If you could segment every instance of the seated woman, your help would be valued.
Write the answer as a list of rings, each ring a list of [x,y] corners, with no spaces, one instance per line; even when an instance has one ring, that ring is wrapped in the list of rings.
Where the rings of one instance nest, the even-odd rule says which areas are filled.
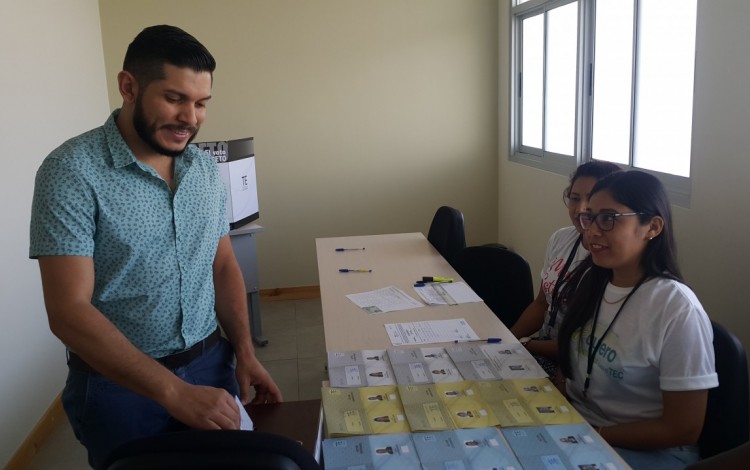
[[[561,311],[560,290],[566,278],[588,254],[578,218],[579,214],[586,210],[591,190],[598,179],[620,169],[611,162],[593,161],[581,165],[577,168],[563,194],[563,200],[567,208],[569,217],[573,225],[557,230],[549,240],[543,268],[541,274],[542,281],[537,297],[523,312],[511,330],[537,359],[549,375],[554,377],[556,369],[557,341],[557,332],[563,316]]]
[[[573,274],[562,295],[570,294],[567,312],[558,335],[560,372],[566,377],[565,390],[572,404],[620,454],[633,468],[661,469],[682,468],[700,458],[696,444],[704,422],[708,390],[719,385],[715,371],[712,328],[708,317],[692,290],[683,283],[676,262],[670,205],[663,187],[657,178],[639,171],[613,173],[600,180],[592,190],[589,202],[590,211],[579,215],[591,256]]]

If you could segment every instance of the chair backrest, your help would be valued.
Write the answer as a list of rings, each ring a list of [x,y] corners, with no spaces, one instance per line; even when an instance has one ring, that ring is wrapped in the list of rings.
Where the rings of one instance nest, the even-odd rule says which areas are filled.
[[[502,247],[486,245],[467,247],[459,251],[455,257],[453,265],[457,272],[467,283],[484,301],[500,320],[509,328],[514,324],[524,310],[533,300],[534,292],[532,276],[528,262],[520,255],[513,251]]]
[[[465,239],[464,218],[462,213],[457,209],[447,206],[442,206],[436,212],[432,220],[429,230],[427,238],[430,242],[447,261],[452,264],[454,255],[466,246]]]
[[[282,436],[254,431],[214,431],[190,430],[181,432],[167,433],[140,439],[126,443],[111,453],[102,468],[109,470],[194,470],[202,469],[242,470],[257,469],[284,470],[311,470],[321,468],[313,457],[298,443]]]
[[[699,442],[701,457],[706,458],[736,447],[748,441],[750,432],[750,388],[748,380],[747,358],[742,344],[737,337],[716,322],[712,321],[714,339],[715,363],[720,387],[709,390],[706,416]]]

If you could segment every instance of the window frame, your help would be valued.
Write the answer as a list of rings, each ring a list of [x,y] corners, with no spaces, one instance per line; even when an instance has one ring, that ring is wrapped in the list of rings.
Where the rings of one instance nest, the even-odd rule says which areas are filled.
[[[510,94],[510,117],[509,160],[521,164],[567,176],[573,173],[578,165],[592,160],[593,101],[594,47],[596,0],[529,0],[514,6],[512,1],[510,8],[511,33]],[[521,145],[522,101],[521,91],[523,36],[522,23],[525,19],[574,2],[578,4],[578,43],[577,52],[579,60],[577,68],[574,155],[563,155]],[[690,207],[692,185],[691,180],[693,166],[691,161],[691,176],[686,177],[640,168],[633,166],[633,137],[634,121],[631,126],[629,161],[627,165],[617,164],[624,169],[637,169],[656,176],[665,186],[671,202],[679,206]],[[638,18],[636,14],[633,62],[638,61],[637,52]],[[635,101],[638,84],[634,76],[632,86],[634,91],[630,101]],[[635,119],[634,104],[631,104],[631,121]],[[692,161],[692,140],[694,133],[694,128],[691,132],[691,153],[689,157]],[[635,9],[639,0],[634,0]]]

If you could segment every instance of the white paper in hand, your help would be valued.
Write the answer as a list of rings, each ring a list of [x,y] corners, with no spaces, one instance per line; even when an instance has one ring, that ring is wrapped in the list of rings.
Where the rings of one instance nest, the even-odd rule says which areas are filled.
[[[240,410],[241,417],[240,430],[252,431],[254,428],[253,422],[245,409],[238,396],[234,396],[235,400]]]

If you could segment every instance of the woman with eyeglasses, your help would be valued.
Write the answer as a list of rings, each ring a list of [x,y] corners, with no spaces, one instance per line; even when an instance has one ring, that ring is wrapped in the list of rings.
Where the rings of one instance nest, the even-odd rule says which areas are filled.
[[[676,261],[670,205],[664,188],[657,178],[639,171],[613,173],[600,180],[592,189],[587,212],[578,215],[591,256],[577,268],[564,290],[569,299],[567,311],[558,335],[560,376],[566,379],[564,390],[575,407],[621,455],[633,468],[662,469],[682,468],[698,459],[697,441],[702,429],[709,389],[719,385],[714,365],[713,336],[710,321],[692,290],[683,283]]]
[[[582,237],[583,230],[580,225],[578,215],[586,210],[590,192],[597,180],[615,171],[619,171],[619,167],[613,163],[601,161],[592,161],[579,166],[571,177],[569,184],[562,195],[572,225],[558,230],[550,238],[541,275],[542,280],[538,294],[535,299],[524,311],[510,330],[536,358],[548,374],[554,376],[556,372],[557,334],[563,316],[561,288],[565,280],[588,254],[586,244]]]

